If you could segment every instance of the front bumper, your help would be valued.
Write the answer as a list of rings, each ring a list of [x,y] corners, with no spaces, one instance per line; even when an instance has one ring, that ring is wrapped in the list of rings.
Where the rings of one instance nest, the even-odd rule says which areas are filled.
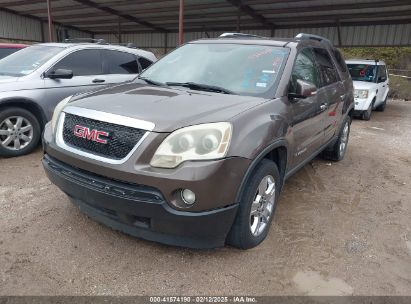
[[[59,161],[45,154],[42,162],[48,178],[69,196],[70,200],[79,207],[81,211],[97,221],[109,226],[114,229],[143,239],[150,240],[172,245],[196,248],[211,248],[223,246],[236,214],[238,204],[233,204],[222,208],[200,212],[189,212],[172,209],[165,200],[161,192],[155,188],[117,181],[75,168]]]
[[[362,113],[363,111],[367,111],[374,98],[374,95],[370,95],[369,97],[365,99],[361,98],[355,98],[354,101],[354,108],[357,113]]]

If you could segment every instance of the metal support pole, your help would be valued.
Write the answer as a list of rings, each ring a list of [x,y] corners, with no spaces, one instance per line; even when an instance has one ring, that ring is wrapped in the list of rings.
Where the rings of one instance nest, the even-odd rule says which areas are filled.
[[[51,0],[47,0],[47,5],[48,21],[48,27],[49,41],[51,42],[53,41],[52,28],[52,24],[51,7]]]
[[[340,20],[337,20],[337,28],[338,42],[338,46],[341,47],[342,47],[342,40],[341,33]]]
[[[168,51],[168,34],[166,31],[164,34],[164,54],[166,55]]]
[[[241,11],[239,8],[237,16],[237,32],[240,32],[241,16]]]
[[[184,0],[180,0],[179,13],[179,45],[182,45],[184,42]]]

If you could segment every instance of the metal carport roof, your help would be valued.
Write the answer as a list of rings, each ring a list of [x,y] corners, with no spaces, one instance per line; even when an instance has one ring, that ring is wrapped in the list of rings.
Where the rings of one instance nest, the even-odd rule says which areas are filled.
[[[223,1],[219,0],[185,0],[184,9],[184,31],[213,31],[226,30],[277,29],[290,28],[306,26],[325,27],[340,25],[365,25],[411,23],[411,0],[337,0],[333,1],[319,0],[250,0],[246,1],[232,0]],[[51,7],[53,21],[63,25],[94,33],[113,33],[118,32],[119,23],[122,33],[130,32],[134,33],[155,31],[156,32],[178,32],[179,0],[136,0],[132,1],[118,0],[52,0]],[[0,0],[0,8],[24,15],[47,20],[47,0]]]
[[[276,0],[187,0],[183,1],[169,0],[50,0],[52,20],[57,25],[85,32],[91,35],[100,35],[138,33],[175,33],[179,31],[179,8],[180,2],[184,2],[184,32],[202,32],[264,30],[274,35],[274,31],[301,28],[335,28],[339,34],[341,28],[380,25],[411,25],[411,0]],[[47,22],[48,18],[47,9],[47,0],[0,0],[0,10],[2,10]]]

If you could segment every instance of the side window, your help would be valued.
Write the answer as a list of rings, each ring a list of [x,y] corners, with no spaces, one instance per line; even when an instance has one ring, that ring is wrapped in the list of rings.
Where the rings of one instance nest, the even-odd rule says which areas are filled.
[[[338,74],[336,69],[327,50],[319,48],[315,48],[314,51],[316,60],[319,67],[320,73],[321,74],[322,86],[326,86],[334,83],[338,81]]]
[[[334,49],[333,53],[334,53],[335,58],[340,69],[343,73],[346,73],[347,71],[347,66],[343,57],[339,50],[335,49]]]
[[[133,54],[117,51],[111,50],[103,50],[105,73],[108,74],[139,74],[139,69],[138,64],[136,58]]]
[[[152,63],[153,62],[143,57],[139,57],[139,59],[138,59],[141,66],[142,70],[144,70],[149,67]]]
[[[289,90],[290,93],[296,93],[296,88],[297,80],[303,80],[311,83],[319,87],[319,78],[318,72],[313,55],[312,50],[308,48],[306,48],[299,52],[296,58],[292,72]]]
[[[54,65],[53,69],[67,69],[73,71],[73,76],[102,75],[102,67],[100,54],[100,50],[93,50],[89,49],[87,50],[83,50],[77,51],[68,55]]]
[[[378,82],[382,82],[386,81],[387,77],[386,66],[384,65],[379,65],[378,68]]]

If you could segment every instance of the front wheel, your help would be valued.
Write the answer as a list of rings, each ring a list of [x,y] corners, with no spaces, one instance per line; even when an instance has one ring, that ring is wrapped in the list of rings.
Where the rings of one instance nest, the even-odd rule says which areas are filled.
[[[261,243],[267,236],[272,219],[274,215],[281,187],[281,178],[277,167],[275,163],[267,159],[263,159],[257,166],[247,182],[243,196],[239,205],[239,209],[235,220],[227,239],[227,243],[235,247],[242,249],[249,249],[255,247]]]
[[[39,123],[35,116],[30,112],[24,109],[18,108],[8,108],[0,112],[0,156],[11,157],[19,156],[27,154],[34,150],[40,140],[41,132],[41,128]]]
[[[383,103],[376,108],[377,111],[384,112],[386,107],[388,97],[387,96]]]
[[[337,140],[334,145],[330,147],[323,151],[322,155],[324,159],[336,161],[339,161],[343,159],[346,153],[349,138],[350,130],[351,120],[350,116],[347,116],[343,123],[342,127],[338,136]]]
[[[363,111],[362,115],[362,119],[366,121],[369,121],[371,117],[373,105],[372,102],[369,107],[366,111]]]

